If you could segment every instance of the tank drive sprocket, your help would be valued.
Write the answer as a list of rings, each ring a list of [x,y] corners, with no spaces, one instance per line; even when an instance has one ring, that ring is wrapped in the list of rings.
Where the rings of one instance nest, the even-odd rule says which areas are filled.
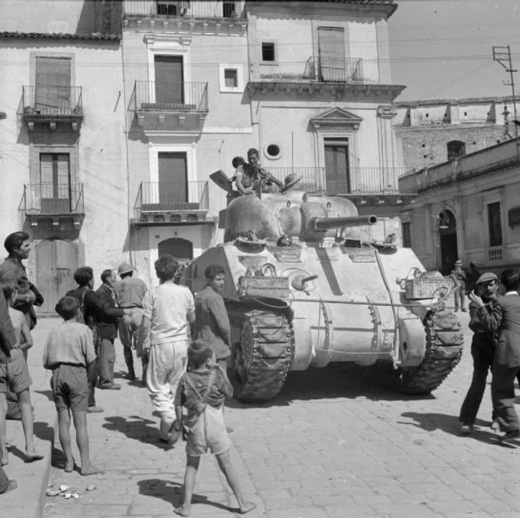
[[[425,317],[423,321],[427,338],[426,352],[423,360],[417,367],[401,368],[393,369],[389,363],[378,362],[375,366],[365,368],[365,372],[369,378],[373,379],[379,383],[389,386],[400,392],[412,395],[426,395],[437,389],[461,360],[463,349],[463,336],[460,323],[452,311],[442,310],[438,311],[430,311]]]
[[[241,337],[233,345],[233,350],[230,365],[232,372],[231,379],[234,389],[234,397],[245,402],[262,402],[274,398],[282,388],[294,357],[294,334],[291,321],[288,315],[282,311],[246,308],[234,306],[228,306],[228,312],[232,328],[238,332],[232,335]]]

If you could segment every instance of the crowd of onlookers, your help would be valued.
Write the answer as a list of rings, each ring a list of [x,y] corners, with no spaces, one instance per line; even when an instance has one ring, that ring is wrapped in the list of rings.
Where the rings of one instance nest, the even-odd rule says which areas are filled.
[[[96,390],[120,390],[122,386],[114,381],[115,339],[119,334],[127,369],[126,377],[133,382],[137,379],[134,361],[134,349],[142,365],[142,384],[147,387],[153,406],[160,414],[159,439],[170,446],[182,437],[186,439],[187,464],[186,468],[184,504],[173,511],[182,516],[188,516],[200,457],[208,450],[216,455],[220,467],[237,498],[240,514],[255,509],[256,505],[245,500],[239,480],[231,462],[229,430],[224,424],[224,400],[234,392],[226,374],[226,360],[230,353],[230,325],[223,299],[219,293],[224,285],[225,270],[216,264],[206,267],[206,286],[194,296],[189,289],[176,283],[180,265],[172,255],[163,255],[154,263],[160,286],[149,289],[143,281],[133,277],[134,269],[128,262],[118,267],[119,280],[112,268],[101,272],[101,286],[95,291],[93,269],[85,265],[77,269],[73,277],[79,286],[59,300],[55,309],[63,321],[50,332],[43,351],[43,367],[52,371],[51,386],[58,417],[58,435],[65,458],[63,469],[67,472],[77,471],[84,476],[100,473],[103,469],[90,462],[87,414],[104,411],[96,403]],[[6,419],[9,398],[15,399],[20,410],[26,445],[26,462],[44,459],[35,449],[33,438],[33,411],[30,396],[31,380],[27,365],[27,352],[32,345],[31,332],[37,321],[34,307],[43,304],[43,296],[29,280],[23,262],[30,254],[30,238],[24,231],[9,235],[4,244],[9,256],[0,267],[0,281],[4,296],[0,296],[0,446],[2,457],[0,472],[0,494],[16,489],[16,481],[8,479],[4,469],[9,460],[6,439]],[[72,449],[71,422],[74,426],[81,465],[76,465]]]

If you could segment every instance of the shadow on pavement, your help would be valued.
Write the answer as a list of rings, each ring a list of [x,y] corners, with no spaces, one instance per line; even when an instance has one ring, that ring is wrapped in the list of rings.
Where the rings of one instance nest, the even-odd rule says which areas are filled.
[[[176,482],[154,478],[155,479],[150,479],[138,481],[139,493],[146,496],[152,496],[163,500],[169,503],[174,507],[178,507],[182,505],[183,501],[183,485]],[[192,504],[202,504],[228,511],[232,510],[232,509],[222,504],[208,500],[206,496],[194,493],[192,501]]]
[[[350,399],[365,398],[376,401],[402,401],[435,399],[433,395],[410,395],[401,393],[383,385],[379,385],[357,374],[354,374],[342,364],[319,368],[311,367],[304,371],[290,372],[280,394],[272,400],[264,403],[245,403],[232,399],[226,402],[226,406],[233,408],[267,408],[275,406],[285,406],[290,405],[292,401],[304,401],[325,399],[344,398]]]
[[[117,431],[125,435],[130,439],[133,439],[145,443],[154,445],[163,450],[171,448],[167,444],[163,443],[159,440],[159,433],[157,425],[154,421],[138,416],[131,416],[127,418],[118,416],[105,417],[106,424],[105,422],[102,427],[111,431]]]
[[[47,422],[37,421],[33,423],[34,432],[33,432],[35,436],[42,440],[49,441],[53,441],[54,430]]]
[[[404,412],[401,417],[412,419],[414,422],[398,421],[398,424],[410,425],[421,428],[427,431],[441,430],[446,433],[452,435],[467,438],[472,438],[476,440],[490,444],[498,444],[498,437],[489,427],[485,426],[481,428],[477,426],[471,435],[462,435],[460,432],[460,424],[458,416],[444,414],[430,413]]]
[[[49,401],[53,401],[53,395],[52,390],[35,390],[34,393],[40,394],[46,397]]]

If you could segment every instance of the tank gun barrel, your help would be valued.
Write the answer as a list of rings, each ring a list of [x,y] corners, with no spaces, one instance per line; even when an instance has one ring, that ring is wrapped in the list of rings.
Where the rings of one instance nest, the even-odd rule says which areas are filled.
[[[377,222],[377,217],[373,215],[367,216],[337,217],[312,218],[310,222],[310,229],[315,232],[338,228],[371,225],[375,225]]]

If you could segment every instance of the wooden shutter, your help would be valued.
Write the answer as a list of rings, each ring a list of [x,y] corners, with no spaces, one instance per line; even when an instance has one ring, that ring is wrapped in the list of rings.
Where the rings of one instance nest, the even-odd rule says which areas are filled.
[[[175,203],[185,203],[188,201],[187,184],[187,162],[185,153],[159,153],[159,200],[161,204],[166,204],[171,207]]]
[[[323,81],[343,82],[347,80],[345,57],[345,49],[344,32],[342,28],[334,28],[320,27],[318,30],[318,37],[320,68]]]
[[[35,84],[36,108],[43,113],[60,113],[71,108],[71,59],[66,57],[36,56],[36,71]]]
[[[182,56],[155,56],[155,72],[156,94],[156,102],[159,104],[184,104],[183,68],[183,60]]]

